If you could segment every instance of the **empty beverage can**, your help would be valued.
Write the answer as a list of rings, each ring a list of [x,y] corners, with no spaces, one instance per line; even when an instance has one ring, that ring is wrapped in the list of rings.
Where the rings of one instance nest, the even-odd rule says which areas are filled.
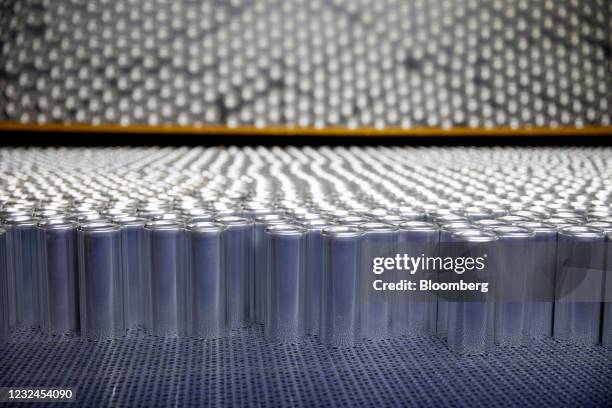
[[[37,235],[36,225],[38,220],[30,216],[16,216],[7,219],[5,225],[7,236],[8,280],[9,288],[9,308],[11,327],[22,329],[38,327],[40,323],[40,300],[39,281],[36,251]]]
[[[606,237],[606,263],[605,278],[604,303],[602,329],[602,344],[607,347],[612,347],[612,232],[607,232]]]
[[[496,289],[495,320],[495,343],[500,345],[517,346],[526,344],[529,337],[530,318],[532,313],[530,309],[531,303],[532,278],[534,274],[534,255],[533,251],[535,239],[535,233],[530,229],[513,225],[496,227],[493,231],[498,235],[498,266],[495,284]]]
[[[536,221],[529,221],[517,224],[520,226],[531,229],[535,233],[534,248],[532,252],[533,260],[533,273],[531,279],[531,292],[529,295],[531,299],[531,317],[529,327],[529,333],[531,338],[538,339],[552,337],[554,293],[554,284],[556,269],[557,229],[552,225]]]
[[[361,264],[360,251],[362,230],[356,227],[344,226],[333,226],[322,230],[324,254],[324,264],[322,280],[322,303],[320,336],[324,343],[335,346],[346,346],[354,344],[359,339],[359,302],[360,284],[359,280]]]
[[[57,220],[47,221],[38,224],[38,248],[41,303],[41,327],[44,333],[51,335],[66,335],[79,333],[79,298],[78,265],[76,235],[76,224],[68,220],[55,219]]]
[[[267,227],[265,231],[267,243],[267,291],[264,330],[265,337],[269,341],[285,343],[298,341],[305,333],[305,296],[306,282],[305,278],[306,244],[306,229],[297,225],[281,224]]]
[[[126,331],[125,325],[124,302],[124,284],[121,260],[121,245],[120,226],[107,222],[93,222],[81,225],[77,228],[78,244],[78,253],[79,291],[80,301],[79,306],[81,335],[91,340],[106,339],[124,336]]]
[[[437,322],[437,300],[435,292],[425,294],[418,292],[416,296],[407,291],[399,293],[393,306],[392,319],[393,333],[403,335],[422,335],[426,333],[435,334]],[[405,254],[410,256],[424,259],[439,256],[439,227],[435,224],[422,221],[411,221],[400,224],[398,231],[397,253],[401,255]],[[438,272],[434,267],[431,271],[422,266],[420,271],[415,271],[415,275],[410,275],[412,271],[398,271],[398,279],[407,279],[411,276],[436,281]]]
[[[227,276],[227,308],[229,328],[234,329],[245,326],[249,321],[250,310],[249,293],[249,288],[250,276],[252,273],[253,249],[252,245],[253,237],[253,222],[249,219],[233,216],[219,217],[215,221],[221,223],[227,227],[223,232],[223,240],[225,248],[225,258],[224,262],[225,272]]]
[[[151,334],[159,336],[174,336],[186,334],[186,295],[187,287],[185,265],[184,240],[184,224],[171,220],[158,220],[146,223],[144,227],[145,233],[145,248],[144,252],[145,268],[145,287],[147,292],[145,296],[146,311],[145,328]]]
[[[494,344],[494,303],[488,290],[495,279],[497,262],[496,257],[498,250],[497,246],[499,239],[495,233],[477,230],[464,230],[453,233],[448,242],[451,246],[447,252],[456,256],[486,259],[484,269],[465,272],[471,282],[487,284],[487,291],[471,293],[461,292],[449,297],[448,306],[448,314],[447,343],[450,349],[461,354],[483,354],[491,350]],[[451,270],[452,278],[444,281],[449,282],[456,281],[460,275],[455,275]]]
[[[305,312],[306,325],[305,329],[307,334],[315,335],[319,334],[321,314],[322,280],[323,277],[322,272],[324,267],[322,230],[335,225],[329,221],[320,219],[318,220],[307,221],[302,224],[307,228],[305,266],[306,293]]]
[[[604,253],[605,239],[605,233],[597,228],[581,226],[571,226],[560,229],[558,235],[557,258],[557,267],[555,283],[555,299],[553,329],[554,338],[578,344],[598,344],[600,335],[601,321],[602,287],[604,283],[603,276],[605,257]]]
[[[367,339],[381,339],[388,338],[391,333],[391,321],[393,301],[396,297],[394,293],[379,292],[373,289],[372,284],[375,279],[381,279],[385,281],[395,282],[396,270],[386,271],[383,276],[373,273],[373,267],[375,259],[395,257],[397,250],[397,226],[376,222],[367,222],[359,225],[363,232],[361,239],[361,260],[360,264],[361,270],[359,279],[361,292],[360,299],[360,323],[361,337]]]
[[[439,227],[439,256],[443,258],[452,254],[448,252],[451,248],[451,245],[447,245],[452,242],[452,234],[459,231],[466,230],[470,230],[475,228],[474,224],[467,222],[451,222],[453,223],[444,224]],[[437,301],[436,330],[436,335],[442,339],[446,338],[448,327],[448,305],[445,296],[438,294],[436,295]],[[438,274],[438,278],[440,279],[442,275]]]
[[[249,307],[252,321],[260,324],[264,324],[266,305],[265,307],[267,286],[266,282],[267,276],[267,252],[265,234],[265,230],[268,226],[287,223],[290,221],[284,215],[276,214],[266,214],[255,217],[253,228],[253,247],[252,251],[253,257],[253,271],[249,285],[250,302]]]
[[[8,289],[7,262],[7,237],[6,230],[0,227],[0,348],[9,341],[10,335],[9,308]]]
[[[473,222],[474,226],[485,231],[492,231],[497,227],[503,226],[508,224],[498,219],[483,219]]]
[[[210,222],[200,222],[187,225],[186,238],[188,268],[187,319],[187,335],[202,338],[218,338],[227,334],[228,329],[226,309],[226,277],[224,267],[225,256],[222,235],[226,227],[222,224]]]
[[[126,326],[128,330],[133,329],[144,328],[145,312],[144,257],[144,226],[147,221],[143,218],[132,216],[116,217],[113,221],[121,226],[123,272],[125,280],[125,286],[124,290],[126,314]]]

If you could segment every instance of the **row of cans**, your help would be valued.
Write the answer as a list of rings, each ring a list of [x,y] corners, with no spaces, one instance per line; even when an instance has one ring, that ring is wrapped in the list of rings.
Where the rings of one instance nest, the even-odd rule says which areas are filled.
[[[484,352],[495,344],[524,345],[534,338],[551,337],[583,344],[612,344],[612,309],[604,300],[612,300],[612,279],[606,279],[606,265],[612,265],[612,224],[603,220],[582,225],[554,225],[517,216],[439,223],[437,218],[426,220],[399,217],[392,224],[388,215],[376,219],[355,214],[332,219],[272,213],[255,216],[200,214],[187,223],[182,219],[147,219],[129,215],[79,222],[66,217],[43,219],[25,215],[6,217],[0,236],[0,264],[5,265],[2,280],[3,339],[11,326],[19,329],[39,327],[49,335],[78,334],[94,340],[124,336],[127,329],[144,328],[147,333],[160,336],[223,337],[232,330],[254,323],[263,324],[267,340],[292,343],[307,335],[316,335],[324,342],[335,346],[351,345],[363,339],[385,339],[400,335],[438,334],[456,351],[471,353]],[[490,283],[514,294],[506,297],[482,296],[476,299],[447,298],[430,291],[429,296],[381,295],[372,290],[372,260],[384,254],[414,253],[424,257],[489,254]],[[439,282],[442,271],[435,270],[433,275]],[[391,275],[399,279],[402,275],[395,269]]]
[[[0,149],[0,247],[2,339],[13,329],[39,328],[48,334],[79,334],[92,340],[124,336],[129,329],[142,329],[151,335],[217,338],[245,325],[262,324],[267,340],[286,343],[311,335],[332,346],[347,346],[366,339],[387,339],[396,336],[437,335],[459,353],[482,353],[496,344],[516,346],[544,336],[582,344],[610,343],[610,264],[610,233],[612,222],[612,186],[605,182],[612,173],[610,149],[549,149],[361,147],[226,148]],[[460,259],[488,254],[486,272],[456,274],[436,268],[413,275],[395,266],[378,275],[373,270],[374,259],[405,254],[414,257]],[[408,290],[374,291],[375,280],[390,284],[427,276],[435,284],[422,295]],[[489,282],[492,290],[461,298],[443,289],[459,278],[476,283]]]

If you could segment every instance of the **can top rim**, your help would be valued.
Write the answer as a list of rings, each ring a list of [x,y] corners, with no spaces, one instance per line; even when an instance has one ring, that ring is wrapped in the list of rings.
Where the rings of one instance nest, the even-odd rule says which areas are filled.
[[[558,224],[567,224],[578,225],[580,222],[580,220],[573,218],[552,217],[550,217],[543,220],[544,222],[555,225]]]
[[[144,228],[150,230],[170,230],[179,229],[183,227],[183,223],[175,220],[163,219],[159,219],[161,220],[156,220],[150,221],[145,224]]]
[[[38,221],[38,219],[32,216],[28,215],[17,215],[19,216],[9,217],[5,220],[6,225],[7,224],[12,225],[26,225],[24,226],[32,225],[36,225]]]
[[[343,224],[349,224],[364,223],[372,220],[371,219],[370,217],[366,217],[359,215],[346,215],[348,216],[334,218],[336,219],[334,221],[340,222],[338,223]]]
[[[96,221],[92,222],[86,223],[78,225],[78,230],[85,232],[95,233],[98,232],[106,232],[119,230],[120,226],[116,224],[106,221]]]
[[[457,221],[458,222],[464,221],[468,221],[468,218],[462,215],[459,215],[454,213],[450,213],[448,214],[444,214],[438,215],[432,218],[436,221],[453,222]]]
[[[527,219],[535,218],[539,218],[538,213],[531,210],[524,209],[522,210],[517,210],[512,212],[507,216],[516,216],[523,217]]]
[[[497,219],[482,219],[480,220],[474,221],[473,223],[478,226],[501,226],[508,225],[507,223],[501,220]]]
[[[379,220],[396,220],[394,221],[402,220],[409,221],[410,219],[399,214],[391,213],[389,213],[379,217]]]
[[[91,221],[102,220],[106,219],[106,217],[96,212],[92,212],[94,213],[85,213],[71,214],[66,217],[67,219],[79,221],[83,220],[84,221]]]
[[[539,221],[528,221],[521,223],[517,224],[518,226],[528,228],[537,233],[540,232],[555,232],[558,230],[557,229],[554,225]]]
[[[576,226],[567,226],[559,229],[559,234],[563,235],[576,237],[583,238],[601,238],[606,236],[605,232],[598,228],[586,226]]]
[[[437,225],[429,222],[423,221],[406,221],[399,224],[399,229],[405,231],[438,231],[439,229]]]
[[[493,242],[499,240],[499,236],[496,234],[488,231],[484,231],[477,229],[468,229],[466,230],[453,232],[452,237],[455,239],[459,239],[463,241],[470,242],[477,242],[481,243],[488,242]]]
[[[261,215],[272,214],[276,210],[274,207],[266,206],[245,206],[244,209],[246,211],[252,213],[257,216]]]
[[[363,235],[363,231],[361,228],[352,226],[342,225],[334,226],[322,229],[322,235],[328,236],[339,237],[357,237]]]
[[[450,222],[452,223],[448,223],[440,225],[440,230],[446,231],[448,232],[452,232],[460,230],[473,229],[475,228],[473,224],[469,222]]]
[[[529,221],[529,218],[524,216],[509,214],[511,215],[506,215],[496,218],[499,220],[504,222],[509,221]]]
[[[394,213],[400,216],[411,216],[415,215],[420,216],[426,215],[424,211],[420,211],[417,209],[399,209]]]
[[[147,220],[143,218],[135,216],[129,215],[127,216],[123,216],[115,217],[111,220],[118,224],[125,226],[143,226],[146,222]]]
[[[515,225],[503,225],[492,229],[492,231],[502,238],[527,238],[535,236],[535,232],[528,228]]]
[[[246,226],[252,224],[252,221],[246,218],[235,216],[224,216],[222,217],[218,217],[213,220],[215,222],[221,223],[227,226],[227,227],[240,226]]]
[[[380,222],[373,221],[369,221],[359,225],[364,231],[364,233],[375,233],[394,232],[398,230],[397,226],[391,224]]]
[[[279,220],[284,220],[289,221],[289,218],[282,214],[274,213],[269,213],[271,214],[266,214],[257,216],[254,218],[256,222],[261,223],[265,223],[270,221]]]
[[[267,227],[265,231],[269,234],[276,235],[301,235],[306,233],[308,231],[303,227],[296,224],[278,224],[276,225],[272,225]]]
[[[328,227],[337,226],[337,224],[330,220],[323,218],[318,218],[320,219],[306,220],[301,222],[301,224],[309,228],[310,229],[323,229]]]
[[[271,219],[264,222],[258,222],[258,224],[263,225],[264,228],[268,226],[273,225],[288,224],[293,222],[293,220],[289,218],[280,218],[278,219]]]
[[[297,215],[295,217],[296,220],[305,221],[320,219],[321,218],[321,214],[313,212],[307,212],[309,213],[305,213]]]
[[[37,226],[38,228],[46,230],[64,230],[74,228],[78,225],[76,222],[66,219],[52,219],[50,220],[45,220],[38,223]]]
[[[228,227],[225,225],[220,223],[208,221],[200,221],[198,222],[189,223],[186,228],[190,231],[195,232],[219,232],[224,230]]]
[[[612,232],[612,223],[604,221],[593,221],[586,223],[584,226],[590,227],[597,228],[601,230],[606,233]]]

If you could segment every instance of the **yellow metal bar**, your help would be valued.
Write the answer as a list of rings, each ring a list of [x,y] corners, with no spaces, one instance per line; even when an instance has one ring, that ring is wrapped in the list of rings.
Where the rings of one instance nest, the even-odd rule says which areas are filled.
[[[154,126],[142,125],[129,125],[125,126],[116,124],[93,125],[89,124],[24,124],[17,122],[0,121],[0,132],[59,132],[145,134],[168,134],[214,136],[218,135],[265,136],[320,136],[365,137],[370,136],[393,137],[430,137],[434,136],[447,137],[482,136],[598,136],[607,137],[612,136],[612,126],[562,127],[555,128],[545,127],[523,127],[517,128],[503,127],[481,128],[455,127],[447,128],[425,127],[403,128],[396,127],[380,128],[370,128],[326,127],[322,128],[306,127],[271,126],[262,128],[251,126],[230,127],[223,125],[207,125],[199,127],[193,126],[165,125]]]

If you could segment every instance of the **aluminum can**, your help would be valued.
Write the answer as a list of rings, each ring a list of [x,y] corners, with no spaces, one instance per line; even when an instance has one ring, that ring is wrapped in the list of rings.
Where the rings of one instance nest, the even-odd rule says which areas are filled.
[[[306,278],[305,274],[306,248],[306,229],[297,225],[281,224],[267,227],[265,231],[267,243],[267,287],[266,308],[264,328],[265,339],[272,342],[289,343],[296,342],[305,335],[305,326]]]
[[[228,327],[226,305],[227,287],[224,265],[225,257],[223,239],[223,232],[226,228],[223,224],[210,222],[200,222],[187,225],[186,238],[188,271],[187,300],[188,304],[187,311],[187,334],[192,337],[203,338],[219,338],[228,334]]]
[[[477,292],[469,295],[461,294],[448,300],[448,315],[447,319],[448,325],[446,342],[450,349],[460,354],[483,354],[491,350],[494,344],[494,309],[495,305],[491,297],[491,292]],[[476,230],[464,230],[453,233],[449,241],[451,245],[449,252],[455,256],[482,258],[486,255],[487,259],[484,270],[470,272],[470,281],[492,284],[496,273],[495,269],[497,265],[495,258],[499,239],[495,233]],[[455,279],[458,275],[452,275]]]
[[[360,301],[359,296],[360,290],[359,283],[361,257],[360,253],[362,230],[356,227],[344,226],[333,226],[322,230],[324,254],[323,255],[324,263],[322,285],[322,302],[320,335],[323,342],[333,346],[349,346],[355,344],[359,338],[359,321]]]
[[[266,282],[267,276],[267,241],[265,238],[265,230],[269,225],[285,224],[291,221],[283,215],[277,214],[265,214],[256,217],[253,224],[253,248],[252,252],[253,256],[253,272],[249,284],[249,308],[250,320],[260,324],[264,324],[266,307],[266,294],[267,286]]]
[[[439,234],[439,243],[440,257],[443,258],[452,254],[448,253],[450,246],[447,244],[452,242],[451,238],[453,233],[464,230],[470,230],[475,228],[473,223],[466,222],[455,222],[451,223],[440,225]],[[436,296],[437,300],[436,335],[442,339],[445,339],[447,334],[448,326],[448,305],[445,296],[438,295]],[[439,280],[443,276],[438,273]]]
[[[532,251],[533,261],[533,272],[530,285],[533,290],[529,295],[531,296],[531,314],[529,332],[531,338],[536,339],[549,338],[552,336],[554,293],[554,285],[556,270],[557,230],[554,226],[537,221],[527,221],[529,222],[519,223],[519,226],[531,229],[535,233],[534,250]]]
[[[82,336],[88,339],[95,340],[109,339],[124,336],[126,332],[125,319],[124,292],[124,284],[121,259],[121,243],[120,226],[107,222],[94,222],[80,225],[77,230],[78,247],[79,299],[80,328]]]
[[[417,297],[408,292],[400,292],[393,307],[392,319],[393,333],[397,335],[412,335],[435,334],[437,323],[437,297],[435,293],[424,294],[419,292]],[[420,257],[424,258],[439,256],[439,227],[435,224],[422,221],[411,221],[400,224],[398,231],[397,253],[401,255],[406,254],[413,257]],[[435,268],[431,270],[421,266],[421,269],[410,276],[411,271],[398,272],[397,280],[413,277],[420,279],[430,279],[437,281],[438,272]]]
[[[612,232],[607,232],[606,237],[606,260],[604,296],[602,329],[602,345],[608,347],[612,347]]]
[[[9,292],[8,284],[7,265],[7,237],[6,230],[0,227],[0,348],[9,341],[10,337],[9,306],[8,292]]]
[[[554,338],[576,344],[599,344],[601,324],[602,287],[604,283],[605,243],[605,233],[597,228],[581,226],[572,226],[559,229],[557,252],[557,269],[555,283],[555,299],[553,329]]]
[[[38,241],[37,245],[39,262],[40,294],[41,308],[41,330],[48,335],[64,335],[79,334],[79,294],[77,244],[76,233],[77,224],[67,220],[58,219],[44,222],[38,224]]]
[[[493,231],[498,235],[498,261],[497,278],[495,282],[495,292],[497,296],[495,306],[495,343],[500,345],[515,346],[525,345],[529,338],[530,320],[532,316],[531,305],[531,297],[528,292],[532,290],[532,277],[535,272],[534,267],[534,255],[535,232],[527,228],[513,225],[496,227]]]
[[[40,323],[40,297],[38,267],[38,260],[36,247],[37,241],[37,219],[30,216],[14,216],[6,220],[5,227],[7,234],[7,248],[8,270],[10,326],[19,329],[37,328]]]
[[[225,249],[225,256],[224,265],[227,278],[227,311],[230,330],[246,326],[249,322],[250,312],[250,293],[249,283],[251,279],[253,259],[253,222],[249,219],[233,216],[219,217],[215,221],[228,227],[223,231],[223,237]]]
[[[302,225],[307,228],[306,239],[306,255],[305,259],[306,277],[306,300],[305,305],[306,333],[312,335],[319,335],[321,315],[322,291],[322,273],[324,266],[323,251],[323,242],[322,233],[323,229],[333,226],[332,221],[320,220],[305,221]]]
[[[186,321],[187,289],[184,244],[184,224],[170,220],[159,220],[146,223],[144,227],[145,233],[144,258],[145,266],[145,305],[145,328],[148,333],[158,336],[186,336]]]
[[[392,225],[376,222],[365,222],[360,227],[363,231],[361,238],[361,270],[359,279],[361,291],[360,300],[360,329],[362,338],[376,340],[389,338],[391,334],[391,323],[392,309],[395,298],[395,294],[375,291],[372,286],[373,280],[381,278],[388,281],[395,281],[397,275],[395,270],[388,271],[383,275],[374,275],[373,270],[373,264],[376,259],[395,257],[397,250],[398,228]]]
[[[114,218],[114,222],[121,225],[122,253],[123,270],[125,282],[125,289],[124,289],[126,313],[126,326],[128,330],[144,328],[145,318],[145,293],[146,293],[144,281],[144,257],[145,233],[144,226],[147,221],[143,218],[132,216],[123,216]]]

